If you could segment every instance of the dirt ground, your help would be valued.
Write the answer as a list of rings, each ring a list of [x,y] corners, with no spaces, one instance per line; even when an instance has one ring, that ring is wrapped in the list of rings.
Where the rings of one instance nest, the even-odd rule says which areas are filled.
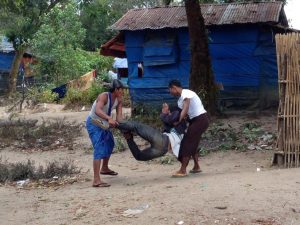
[[[178,161],[171,165],[162,165],[156,161],[146,162],[139,162],[133,159],[128,150],[113,154],[110,161],[110,168],[120,173],[116,177],[102,176],[103,180],[111,184],[110,188],[92,188],[92,153],[86,151],[86,146],[90,145],[87,134],[84,129],[81,137],[77,139],[77,147],[72,150],[62,149],[51,151],[42,151],[27,153],[16,150],[11,147],[0,150],[0,157],[11,162],[25,161],[29,159],[34,160],[36,164],[42,164],[55,160],[73,160],[78,167],[82,168],[81,173],[82,178],[77,182],[54,188],[37,188],[29,189],[8,185],[0,185],[0,224],[11,225],[27,224],[56,225],[70,224],[79,225],[85,224],[114,225],[141,225],[171,225],[175,224],[194,225],[210,225],[214,224],[227,225],[246,225],[250,224],[267,225],[300,225],[300,169],[283,169],[271,167],[272,151],[218,151],[201,158],[200,161],[203,173],[191,175],[185,178],[171,178],[171,174],[179,168]],[[83,123],[88,112],[62,112],[59,106],[48,106],[47,112],[36,113],[30,112],[25,113],[25,118],[52,118],[63,117]],[[258,120],[264,123],[266,129],[276,130],[276,113],[268,113],[259,117],[245,117],[238,115],[223,119],[223,123],[241,123],[245,121]],[[142,212],[131,217],[122,213],[128,209],[135,209],[140,208]],[[1,119],[8,116],[1,110],[0,115]],[[189,168],[193,167],[191,161]]]

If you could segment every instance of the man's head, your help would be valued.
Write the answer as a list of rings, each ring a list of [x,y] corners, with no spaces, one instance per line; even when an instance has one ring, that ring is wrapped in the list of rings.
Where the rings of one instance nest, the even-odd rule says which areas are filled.
[[[181,96],[182,88],[182,86],[179,80],[171,80],[169,83],[168,87],[169,87],[170,94],[177,97]]]
[[[123,90],[124,86],[120,80],[116,79],[114,79],[111,84],[109,92],[110,91],[111,93],[115,93],[117,97],[119,97],[123,95]]]
[[[163,103],[162,108],[162,113],[163,113],[167,114],[170,113],[169,105],[167,103]]]

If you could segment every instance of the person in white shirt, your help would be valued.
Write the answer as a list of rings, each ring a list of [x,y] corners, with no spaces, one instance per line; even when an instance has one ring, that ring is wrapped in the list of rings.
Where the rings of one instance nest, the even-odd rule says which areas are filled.
[[[194,166],[190,173],[196,173],[201,172],[199,163],[198,162],[198,148],[202,133],[204,133],[209,126],[209,122],[208,117],[201,100],[196,93],[192,91],[187,89],[183,89],[180,81],[176,80],[169,81],[169,88],[170,94],[174,96],[179,98],[177,103],[178,107],[182,110],[180,115],[179,122],[183,121],[188,115],[189,119],[189,125],[187,131],[182,140],[179,152],[178,160],[181,162],[181,168],[171,177],[182,177],[187,176],[186,168],[187,168],[191,156],[194,160]]]

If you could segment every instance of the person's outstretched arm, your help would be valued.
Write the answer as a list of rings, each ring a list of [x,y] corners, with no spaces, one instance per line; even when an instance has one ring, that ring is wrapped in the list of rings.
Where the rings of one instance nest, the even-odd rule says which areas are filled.
[[[165,123],[165,124],[173,126],[174,123],[178,121],[179,121],[180,115],[180,111],[176,110],[169,114],[167,113],[161,113],[160,117],[163,123]]]

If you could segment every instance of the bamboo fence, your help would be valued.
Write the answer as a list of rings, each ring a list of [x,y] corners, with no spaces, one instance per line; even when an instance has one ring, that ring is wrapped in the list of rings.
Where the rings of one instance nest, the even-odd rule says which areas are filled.
[[[300,137],[300,65],[300,34],[296,33],[292,33],[288,34],[280,34],[276,35],[276,42],[277,58],[278,70],[279,92],[278,124],[278,137],[277,142],[278,150],[283,152],[284,158],[284,165],[286,168],[299,167]]]

